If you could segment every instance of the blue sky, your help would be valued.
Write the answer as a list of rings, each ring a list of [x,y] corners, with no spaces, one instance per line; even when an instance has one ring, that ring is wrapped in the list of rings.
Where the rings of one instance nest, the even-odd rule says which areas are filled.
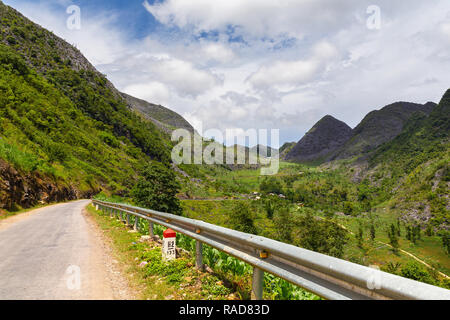
[[[448,0],[377,0],[229,0],[225,1],[203,0],[131,0],[127,1],[111,0],[7,0],[3,1],[79,48],[93,64],[111,80],[118,89],[151,102],[162,104],[180,113],[198,129],[216,128],[221,130],[280,129],[281,142],[298,141],[311,126],[323,116],[330,114],[354,127],[369,112],[396,101],[426,102],[439,100],[446,89],[450,87],[450,7]],[[66,25],[67,18],[66,7],[77,4],[81,10],[81,30],[69,30]],[[375,3],[380,12],[379,19],[369,9]]]

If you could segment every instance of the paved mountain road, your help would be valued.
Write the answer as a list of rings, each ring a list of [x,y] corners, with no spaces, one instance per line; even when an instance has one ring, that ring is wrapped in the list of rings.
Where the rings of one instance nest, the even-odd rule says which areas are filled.
[[[132,294],[126,282],[121,275],[108,252],[110,248],[101,237],[99,229],[83,211],[90,200],[81,200],[42,208],[4,220],[0,222],[0,300],[20,300],[25,299],[36,300],[99,299],[104,300],[132,298]]]

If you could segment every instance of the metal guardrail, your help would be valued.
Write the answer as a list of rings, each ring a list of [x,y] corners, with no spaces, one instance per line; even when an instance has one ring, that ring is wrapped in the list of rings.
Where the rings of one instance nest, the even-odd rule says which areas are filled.
[[[203,268],[202,255],[202,243],[206,244],[237,258],[253,266],[252,299],[260,300],[262,297],[264,272],[270,273],[302,288],[326,299],[337,300],[395,299],[400,300],[450,300],[450,290],[430,285],[391,274],[372,268],[363,266],[263,237],[245,233],[218,226],[201,221],[132,206],[101,201],[93,200],[93,203],[114,216],[120,215],[120,219],[124,221],[123,214],[127,214],[127,224],[130,225],[130,215],[136,216],[134,228],[138,227],[138,219],[144,219],[149,221],[149,234],[153,236],[153,224],[158,224],[172,229],[196,240],[196,268]]]

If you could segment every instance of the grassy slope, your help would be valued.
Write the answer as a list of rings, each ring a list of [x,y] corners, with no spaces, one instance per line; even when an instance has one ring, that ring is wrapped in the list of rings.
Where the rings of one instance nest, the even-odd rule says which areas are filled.
[[[423,225],[431,224],[435,229],[446,228],[450,227],[450,201],[448,192],[450,185],[450,90],[445,94],[440,103],[427,118],[422,114],[416,114],[407,124],[401,134],[392,141],[380,147],[370,161],[372,169],[369,176],[374,183],[383,185],[392,190],[393,195],[389,203],[390,207],[401,213],[408,219],[418,220]]]
[[[167,161],[171,144],[151,122],[142,120],[139,116],[129,110],[125,102],[112,85],[103,75],[97,72],[78,50],[46,30],[33,23],[14,10],[0,3],[0,44],[4,44],[0,48],[0,157],[24,174],[40,174],[55,181],[59,185],[70,185],[82,192],[95,192],[101,188],[118,193],[126,193],[137,177],[139,170],[150,160]]]
[[[126,152],[131,153],[127,148],[136,148],[128,141],[122,139],[123,147],[119,139],[115,138],[111,132],[76,108],[72,102],[41,76],[26,67],[21,58],[4,47],[0,47],[0,105],[1,136],[0,145],[0,156],[12,164],[18,169],[27,172],[37,171],[45,175],[49,175],[68,183],[76,184],[82,190],[97,189],[102,185],[117,187],[116,183],[133,177],[134,172],[133,168],[138,165],[140,157],[144,157],[142,152],[134,157]],[[19,66],[23,67],[24,71],[18,71]]]

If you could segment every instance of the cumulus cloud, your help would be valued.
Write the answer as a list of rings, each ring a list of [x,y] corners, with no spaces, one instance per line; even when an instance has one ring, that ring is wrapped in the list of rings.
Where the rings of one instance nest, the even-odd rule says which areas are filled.
[[[220,83],[220,79],[210,72],[195,68],[192,63],[177,59],[173,59],[168,57],[151,60],[151,69],[164,81],[173,85],[181,94],[195,96],[208,90]]]
[[[28,0],[16,0],[10,4],[40,24],[73,43],[121,90],[154,103],[163,104],[181,114],[197,128],[202,124],[205,130],[209,128],[280,128],[282,141],[298,140],[322,116],[330,114],[354,126],[370,111],[399,100],[416,102],[437,101],[450,85],[450,76],[447,71],[450,63],[450,12],[447,0],[436,0],[432,4],[422,0],[398,1],[380,0],[376,3],[381,9],[381,29],[372,31],[366,27],[367,7],[374,4],[372,0],[234,0],[222,1],[200,0],[167,0],[150,3],[145,1],[141,11],[151,14],[160,24],[144,38],[132,38],[121,29],[117,12],[99,12],[83,18],[81,31],[72,31],[67,29],[60,13],[55,13],[54,6],[37,5]],[[56,0],[43,1],[54,5]]]
[[[231,26],[239,27],[250,36],[263,37],[268,35],[272,37],[282,34],[297,37],[302,37],[313,30],[321,32],[325,27],[331,29],[345,21],[351,19],[354,7],[360,1],[352,0],[335,1],[323,0],[233,0],[221,1],[199,0],[168,0],[151,4],[146,0],[143,5],[152,15],[162,23],[176,26],[181,28],[193,27],[196,32],[212,30],[224,30]]]
[[[147,83],[139,83],[128,85],[122,91],[130,95],[147,101],[151,101],[155,104],[165,105],[169,104],[170,92],[166,85],[159,82],[154,81]]]
[[[270,88],[296,87],[312,80],[319,76],[319,73],[323,72],[327,64],[337,53],[335,48],[328,43],[324,42],[315,46],[313,50],[313,54],[311,58],[305,60],[287,61],[277,61],[270,65],[261,67],[257,72],[250,76],[248,80],[252,85],[254,87],[263,90]]]
[[[235,59],[235,55],[232,49],[222,44],[218,43],[209,43],[202,46],[202,50],[204,54],[204,58],[206,61],[210,61],[222,63],[226,63],[230,62],[234,57]]]

